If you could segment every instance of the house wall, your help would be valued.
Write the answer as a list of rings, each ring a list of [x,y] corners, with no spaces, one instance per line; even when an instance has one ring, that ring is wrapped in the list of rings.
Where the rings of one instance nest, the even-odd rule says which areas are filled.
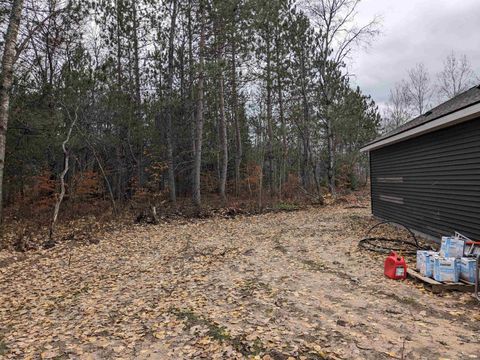
[[[406,141],[370,151],[372,207],[373,214],[380,218],[397,222],[418,231],[438,238],[457,231],[469,237],[480,240],[480,117],[467,122],[420,136]]]

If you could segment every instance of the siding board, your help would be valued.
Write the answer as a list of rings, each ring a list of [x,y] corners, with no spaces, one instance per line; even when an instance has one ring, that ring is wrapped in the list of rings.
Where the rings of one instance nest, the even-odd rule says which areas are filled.
[[[480,240],[480,117],[473,120],[378,149],[370,151],[372,211],[374,215],[385,219],[395,221],[413,229],[438,238],[443,235],[458,231],[469,237]],[[402,181],[384,181],[401,177]]]

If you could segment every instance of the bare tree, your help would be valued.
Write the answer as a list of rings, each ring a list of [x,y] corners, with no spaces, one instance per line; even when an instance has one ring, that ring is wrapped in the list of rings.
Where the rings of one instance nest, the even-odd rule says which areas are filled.
[[[330,193],[334,195],[336,191],[335,186],[335,168],[336,164],[334,143],[335,144],[332,113],[328,108],[332,104],[337,86],[331,86],[332,78],[331,73],[342,66],[354,48],[361,45],[369,44],[372,38],[379,33],[379,20],[377,16],[365,24],[359,26],[356,22],[357,11],[360,0],[305,0],[301,2],[314,23],[319,33],[320,47],[319,75],[321,83],[320,87],[321,101],[326,107],[323,112],[324,124],[326,136],[328,160],[327,167],[328,184]]]
[[[467,57],[463,55],[459,57],[452,51],[444,61],[444,68],[437,76],[439,96],[444,100],[446,99],[450,99],[463,92],[475,84],[475,74]]]
[[[67,148],[67,145],[71,137],[72,132],[78,119],[78,106],[74,111],[73,118],[68,112],[68,117],[72,119],[68,129],[66,138],[62,143],[62,148],[64,156],[64,163],[63,170],[60,175],[60,193],[56,200],[52,222],[50,227],[48,244],[47,246],[53,245],[53,238],[54,234],[55,226],[57,222],[61,204],[64,198],[66,191],[65,181],[65,177],[69,170],[69,152]]]
[[[6,145],[6,137],[9,115],[10,93],[13,81],[13,67],[16,56],[16,46],[19,30],[24,0],[13,0],[8,27],[6,32],[4,49],[2,59],[0,79],[0,223],[2,220],[3,214],[2,210],[3,188],[3,181]]]
[[[390,90],[390,94],[388,106],[385,113],[385,125],[384,130],[388,132],[400,126],[410,119],[411,115],[409,100],[408,90],[404,82],[400,83],[397,83],[394,88]]]
[[[431,104],[430,104],[433,93],[433,85],[428,71],[423,63],[419,63],[413,68],[408,71],[408,79],[405,84],[408,96],[409,103],[411,104],[414,115],[421,115],[426,111]]]
[[[351,53],[354,47],[369,44],[373,37],[379,34],[379,27],[380,19],[376,17],[364,24],[358,25],[356,21],[358,6],[361,0],[303,0],[303,5],[316,25],[323,35],[322,37],[321,50],[324,54],[324,59],[328,59],[338,64],[342,63]]]

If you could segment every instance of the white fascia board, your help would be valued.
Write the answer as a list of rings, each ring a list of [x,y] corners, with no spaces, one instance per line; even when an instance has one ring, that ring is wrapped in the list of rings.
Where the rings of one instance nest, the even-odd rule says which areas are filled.
[[[396,143],[431,132],[437,130],[471,120],[480,115],[480,103],[474,105],[436,119],[421,125],[384,139],[361,148],[361,152],[365,152],[373,150]]]

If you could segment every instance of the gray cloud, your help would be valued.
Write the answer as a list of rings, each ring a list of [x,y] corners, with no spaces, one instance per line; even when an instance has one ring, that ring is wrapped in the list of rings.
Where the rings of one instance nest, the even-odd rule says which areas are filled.
[[[373,99],[381,106],[388,101],[389,89],[393,87],[395,83],[406,77],[407,70],[413,67],[416,63],[423,62],[429,70],[433,79],[442,68],[444,59],[452,51],[459,54],[466,54],[470,61],[475,72],[480,75],[480,0],[364,0],[359,7],[358,21],[363,24],[375,16],[380,16],[382,20],[382,33],[372,43],[368,49],[358,49],[350,61],[349,70],[354,76],[352,82],[362,88],[363,92],[372,95]]]

